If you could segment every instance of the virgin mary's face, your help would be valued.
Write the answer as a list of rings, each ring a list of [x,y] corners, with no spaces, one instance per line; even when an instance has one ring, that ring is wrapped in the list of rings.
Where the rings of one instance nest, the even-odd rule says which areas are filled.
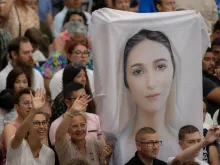
[[[170,92],[173,76],[173,66],[170,54],[166,47],[159,43],[154,41],[149,40],[145,40],[138,44],[133,48],[128,56],[126,71],[127,76],[127,80],[129,87],[129,89],[136,102],[138,108],[149,112],[153,112],[160,111],[166,104],[167,99]]]

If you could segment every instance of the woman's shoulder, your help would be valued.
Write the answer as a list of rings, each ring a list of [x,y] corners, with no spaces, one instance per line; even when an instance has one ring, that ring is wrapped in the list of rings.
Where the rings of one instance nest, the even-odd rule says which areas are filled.
[[[41,151],[42,151],[43,155],[46,155],[44,156],[49,155],[55,155],[53,150],[49,147],[44,144],[43,145]]]
[[[99,116],[95,114],[86,112],[87,117],[92,120],[99,121]]]

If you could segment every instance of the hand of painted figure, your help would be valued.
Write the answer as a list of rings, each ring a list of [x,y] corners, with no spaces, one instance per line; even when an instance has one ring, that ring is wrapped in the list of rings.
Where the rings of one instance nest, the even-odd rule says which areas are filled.
[[[104,157],[109,159],[112,153],[113,149],[112,145],[107,143],[106,144],[104,147],[103,151]]]
[[[85,95],[77,97],[69,111],[72,113],[73,113],[77,111],[85,111],[88,105],[88,103],[93,99],[88,95]]]
[[[219,133],[218,132],[220,129],[218,126],[213,126],[215,127],[210,128],[207,134],[204,139],[204,141],[205,139],[208,144],[212,143],[219,137]]]
[[[33,108],[36,112],[36,113],[40,111],[40,109],[44,106],[45,102],[45,93],[43,89],[37,89],[36,94],[35,92],[35,96],[34,97],[31,91],[30,92],[32,100],[32,104]]]

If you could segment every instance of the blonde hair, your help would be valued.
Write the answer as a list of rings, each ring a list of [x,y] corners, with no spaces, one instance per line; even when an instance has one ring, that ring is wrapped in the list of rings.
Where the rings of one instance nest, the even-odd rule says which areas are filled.
[[[87,121],[87,117],[85,112],[81,111],[75,111],[72,115],[73,117],[82,116],[83,117],[85,121]]]

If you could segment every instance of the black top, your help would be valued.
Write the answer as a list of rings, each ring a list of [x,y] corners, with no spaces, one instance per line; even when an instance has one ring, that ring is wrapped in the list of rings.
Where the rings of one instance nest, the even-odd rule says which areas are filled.
[[[218,85],[210,79],[204,76],[203,77],[203,97],[205,97],[206,98],[209,93],[213,90],[218,87]],[[208,99],[207,111],[211,116],[212,118],[216,110],[220,108],[220,105],[209,100]]]
[[[144,163],[140,160],[138,156],[138,152],[136,150],[135,156],[129,160],[130,161],[125,164],[126,165],[144,165]],[[156,159],[153,160],[153,165],[166,165],[168,164],[163,161]]]
[[[216,146],[217,144],[217,143],[215,140],[214,142],[210,144],[203,148],[203,161],[208,163],[209,164],[210,164],[209,155],[209,150],[210,146]],[[207,129],[203,129],[203,136],[205,137],[208,131]]]
[[[203,72],[203,76],[209,79],[215,83],[219,86],[220,86],[220,80],[215,76],[211,75],[204,71]]]
[[[203,77],[203,97],[207,97],[208,94],[213,90],[218,87],[218,85],[208,78],[204,76]]]

